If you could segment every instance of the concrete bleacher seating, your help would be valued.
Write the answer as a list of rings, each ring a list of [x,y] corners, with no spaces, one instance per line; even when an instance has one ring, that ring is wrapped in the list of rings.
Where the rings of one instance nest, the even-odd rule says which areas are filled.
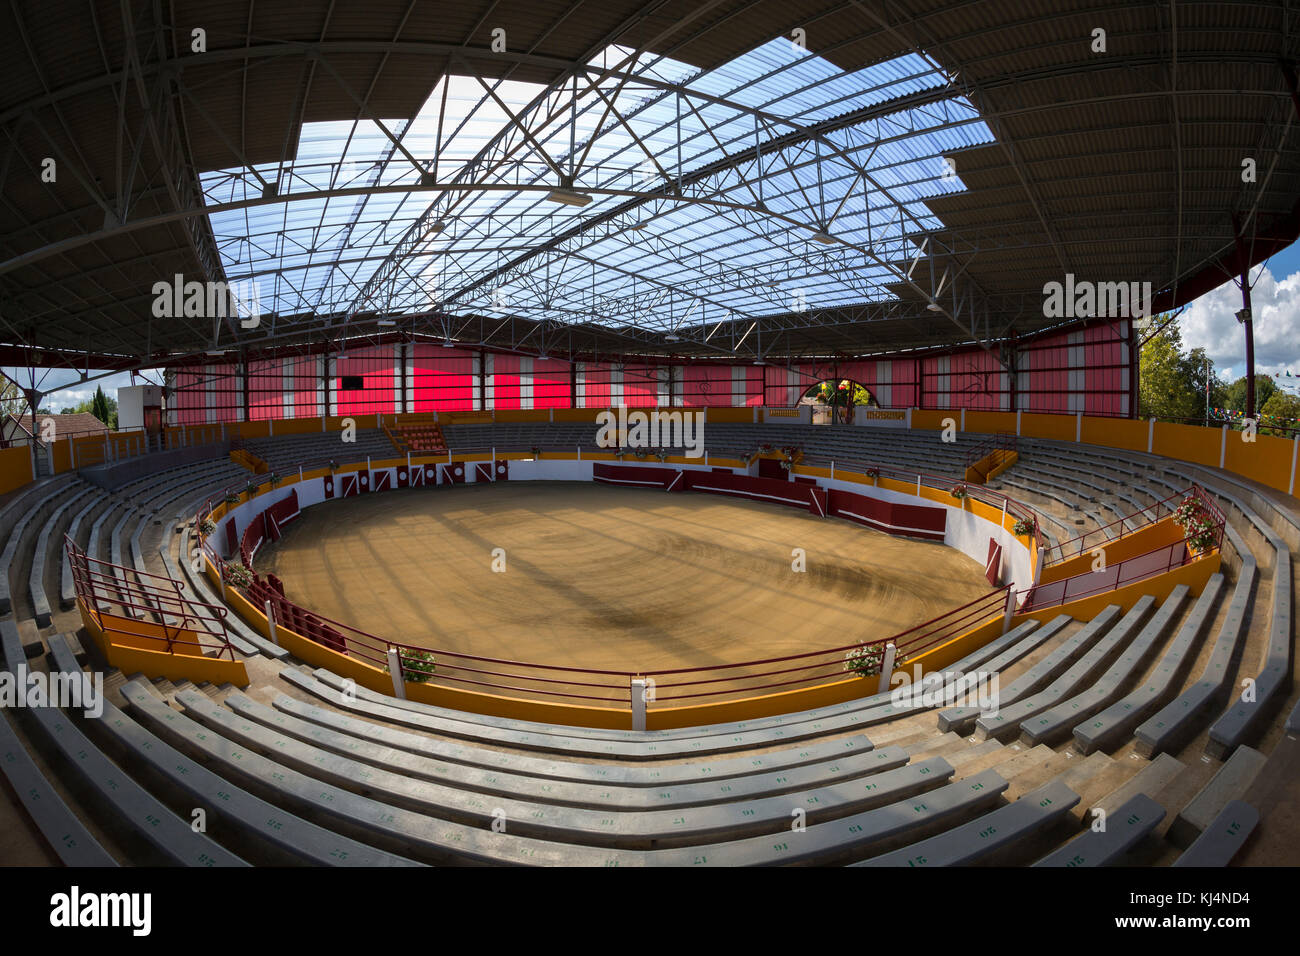
[[[1076,728],[1079,721],[1090,717],[1113,701],[1159,646],[1159,642],[1175,622],[1189,591],[1186,585],[1178,585],[1133,640],[1121,649],[1119,656],[1103,673],[1077,694],[1022,722],[1022,738],[1029,744],[1054,742],[1067,736],[1072,728]]]
[[[333,866],[378,866],[411,865],[411,861],[342,837],[322,827],[306,821],[236,787],[201,762],[190,759],[155,736],[108,701],[103,716],[90,727],[111,743],[137,767],[149,767],[173,788],[201,806],[213,808],[214,815],[234,829],[260,853],[270,853],[271,861],[308,863]],[[67,673],[80,673],[80,668],[61,634],[48,639],[55,670]],[[141,693],[150,694],[141,686]]]
[[[68,497],[49,517],[42,526],[33,550],[28,582],[28,589],[36,623],[38,628],[48,627],[51,623],[52,607],[59,603],[58,599],[52,604],[46,591],[45,582],[46,561],[50,554],[54,531],[62,515],[75,505],[80,505],[86,494],[86,489],[77,489],[81,492]]]
[[[1184,738],[1194,729],[1199,718],[1217,701],[1221,701],[1228,691],[1232,678],[1231,664],[1246,630],[1248,609],[1256,579],[1256,563],[1254,557],[1247,551],[1238,572],[1237,582],[1226,615],[1215,641],[1209,660],[1197,681],[1141,724],[1135,731],[1138,750],[1143,756],[1151,757],[1171,746],[1174,741]]]
[[[1076,748],[1085,754],[1115,742],[1172,694],[1190,661],[1192,653],[1211,623],[1224,579],[1216,574],[1210,578],[1193,608],[1154,671],[1146,681],[1121,699],[1074,728],[1073,734]]]
[[[757,772],[751,761],[717,761],[724,773],[719,775],[717,766],[691,764],[693,777],[707,777],[694,783],[671,784],[666,774],[643,774],[638,785],[623,785],[609,778],[609,773],[585,782],[545,779],[539,789],[548,801],[590,807],[606,806],[624,809],[684,806],[737,800],[750,796],[791,792],[900,767],[908,762],[908,754],[899,746],[879,749],[865,748],[843,753],[827,748],[821,761],[809,762],[803,750],[795,767],[781,763]],[[373,736],[384,729],[372,724],[368,735],[363,721],[355,735],[292,716],[288,709],[272,709],[236,692],[225,698],[225,705],[240,716],[299,740],[329,751],[426,780],[451,781],[460,788],[505,794],[531,780],[529,774],[517,773],[492,764],[491,751],[468,747],[459,747],[460,757],[469,754],[470,763],[447,757],[445,744],[407,734],[413,748],[405,750],[383,744]],[[292,708],[292,698],[283,697],[278,700]]]
[[[490,826],[470,826],[437,818],[343,789],[256,753],[233,746],[228,739],[170,709],[135,681],[123,686],[123,693],[150,728],[179,744],[205,754],[208,760],[243,780],[275,793],[281,801],[296,807],[308,807],[350,832],[360,832],[381,843],[394,843],[431,862],[441,861],[587,865],[683,865],[691,858],[705,854],[699,846],[650,851],[567,844],[537,837],[515,835],[510,826],[519,822],[506,813],[506,830],[494,833]],[[743,847],[756,857],[775,855],[770,835],[727,842],[729,847]],[[892,811],[899,804],[892,804],[826,824],[832,826]],[[480,807],[469,807],[481,821],[496,819],[489,805],[480,801]],[[789,799],[780,799],[782,828],[789,823]],[[706,855],[716,860],[712,845]],[[810,833],[820,828],[809,826]]]
[[[1290,687],[1293,637],[1292,628],[1292,592],[1290,550],[1278,550],[1273,577],[1272,617],[1261,669],[1252,682],[1249,693],[1244,691],[1234,697],[1228,710],[1212,725],[1206,749],[1212,756],[1224,758],[1253,736],[1273,705],[1279,703]]]
[[[55,510],[65,497],[76,492],[83,484],[76,475],[67,475],[45,480],[37,488],[27,491],[11,502],[0,515],[0,528],[6,536],[0,556],[0,614],[8,614],[13,608],[14,591],[11,578],[18,569],[24,552],[23,543],[29,529],[38,527],[48,514]],[[20,592],[25,593],[26,588],[19,588]]]
[[[710,758],[683,764],[626,763],[607,765],[520,754],[422,735],[342,714],[292,696],[278,695],[272,703],[275,710],[325,728],[338,730],[363,742],[490,770],[509,772],[587,784],[607,783],[614,786],[665,787],[707,780],[719,780],[772,770],[790,770],[811,764],[840,761],[845,774],[853,773],[856,756],[874,751],[871,741],[862,735],[800,745],[797,750],[770,751],[725,759]],[[287,732],[306,732],[300,723],[283,725]]]
[[[200,832],[196,832],[189,821],[182,820],[145,789],[125,774],[82,733],[62,711],[47,705],[25,707],[23,711],[93,793],[97,803],[111,810],[116,821],[127,824],[143,840],[156,850],[160,859],[174,865],[211,867],[248,865]],[[19,664],[25,660],[16,632],[6,630],[0,640],[0,660],[10,673],[15,673]]]
[[[314,462],[318,467],[328,460],[350,463],[364,461],[369,457],[375,460],[390,459],[399,456],[390,439],[380,428],[356,429],[352,442],[344,440],[346,433],[335,431],[244,439],[243,444],[246,449],[267,462],[272,471],[284,474],[297,471],[301,464]],[[251,478],[252,474],[246,471],[245,476]]]
[[[21,804],[27,809],[49,845],[66,866],[114,867],[118,864],[71,809],[35,763],[11,726],[9,713],[17,713],[6,708],[0,711],[0,768],[8,779]],[[0,623],[0,635],[7,657],[13,644],[18,642],[18,631],[12,619],[2,619]],[[6,659],[4,669],[9,670],[11,666]]]
[[[1059,781],[1053,781],[1040,789],[1022,796],[1012,803],[963,825],[922,841],[862,862],[861,866],[894,866],[923,867],[968,865],[1032,835],[1059,822],[1079,800],[1079,796]]]
[[[1229,759],[1218,768],[1214,775],[1177,814],[1168,832],[1169,841],[1183,848],[1189,847],[1196,837],[1203,833],[1232,800],[1241,799],[1265,765],[1266,757],[1259,751],[1244,745],[1236,749]]]
[[[7,715],[0,713],[0,766],[21,803],[64,865],[71,867],[115,867],[120,865],[101,845],[78,818],[41,772],[11,727]]]
[[[1095,626],[1081,628],[1073,635],[1062,641],[1058,647],[1011,683],[998,689],[998,707],[1013,703],[1040,688],[1072,663],[1089,647],[1091,642],[1119,615],[1120,609],[1114,605],[1102,611]],[[941,711],[938,716],[938,725],[941,732],[957,731],[963,733],[969,731],[982,713],[979,707],[966,706],[951,708]],[[1061,615],[1042,628],[1053,633],[1062,629],[1072,621],[1067,615]]]
[[[1226,867],[1241,848],[1259,823],[1259,811],[1242,800],[1230,800],[1219,814],[1187,848],[1171,866],[1178,867]]]
[[[500,808],[511,822],[510,832],[583,845],[652,848],[705,842],[721,835],[741,837],[784,830],[789,826],[791,804],[805,806],[810,824],[824,817],[859,812],[921,793],[944,782],[954,769],[940,757],[910,765],[902,752],[880,752],[880,770],[869,775],[808,788],[794,797],[743,794],[740,777],[728,784],[740,795],[740,800],[702,805],[632,807],[630,813],[614,803],[593,808],[554,803],[550,795],[531,793],[539,785],[523,777],[512,792],[495,794],[493,807],[446,776],[438,783],[409,772],[422,764],[422,759],[407,755],[388,765],[365,764],[283,734],[271,726],[256,723],[218,707],[206,696],[188,690],[175,696],[189,717],[225,737],[288,766],[340,787],[431,816],[491,828],[494,810]],[[890,757],[899,765],[887,770]]]
[[[1039,714],[1073,694],[1087,683],[1119,650],[1128,637],[1146,616],[1155,600],[1146,595],[1116,623],[1119,607],[1109,606],[1085,627],[1091,647],[1063,673],[1044,689],[999,709],[998,713],[979,717],[973,730],[977,739],[1001,739],[1018,734],[1021,722]],[[1093,634],[1101,634],[1101,638],[1093,642]]]
[[[1149,835],[1166,815],[1165,809],[1145,794],[1137,794],[1106,818],[1104,828],[1099,830],[1091,829],[1034,864],[1037,867],[1059,867],[1082,868],[1116,864],[1139,842]]]

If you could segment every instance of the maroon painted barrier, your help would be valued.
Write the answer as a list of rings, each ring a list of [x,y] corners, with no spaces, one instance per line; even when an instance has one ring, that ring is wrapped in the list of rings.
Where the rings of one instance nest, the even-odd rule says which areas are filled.
[[[593,465],[593,481],[630,486],[668,488],[679,476],[679,469],[668,467],[653,467],[634,465],[622,465],[596,461]]]
[[[828,514],[888,533],[937,541],[944,541],[947,516],[946,508],[892,502],[842,490],[832,489],[829,494]]]
[[[787,480],[710,472],[692,472],[684,472],[685,483],[690,490],[734,496],[803,508],[814,514],[825,515],[827,506],[825,492],[806,484]]]
[[[991,586],[998,587],[1001,572],[1003,552],[1002,545],[998,543],[991,537],[989,543],[989,553],[986,560],[985,575]]]

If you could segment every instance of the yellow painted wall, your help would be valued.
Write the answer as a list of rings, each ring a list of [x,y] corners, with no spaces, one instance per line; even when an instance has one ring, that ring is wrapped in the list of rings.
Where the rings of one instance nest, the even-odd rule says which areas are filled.
[[[1240,432],[1229,432],[1224,448],[1225,456],[1225,467],[1239,474],[1285,492],[1289,485],[1294,445],[1293,440],[1267,435],[1257,435],[1254,442],[1244,442]]]
[[[1148,430],[1148,422],[1144,420],[1137,420],[1091,417],[1085,416],[1082,423],[1081,437],[1084,442],[1128,450],[1145,452],[1147,448]]]
[[[980,433],[1014,433],[1016,428],[1016,414],[1012,412],[981,411],[967,410],[965,417],[965,431]],[[951,413],[960,423],[961,419],[960,412]]]
[[[596,416],[603,410],[594,408],[570,409],[558,409],[554,410],[554,419],[556,423],[564,422],[568,423],[579,422],[596,422]]]
[[[912,428],[922,430],[938,430],[942,428],[942,421],[946,418],[952,418],[959,420],[959,413],[943,410],[913,409],[912,414]]]
[[[752,423],[754,419],[754,411],[752,407],[709,407],[707,411],[707,422],[722,423]]]
[[[0,494],[5,494],[29,483],[33,480],[30,449],[25,446],[0,449]]]
[[[1070,415],[1031,413],[1026,412],[1021,414],[1021,434],[1027,436],[1069,441],[1073,441],[1076,436],[1076,416]],[[1011,430],[1014,430],[1014,415]]]
[[[100,625],[99,615],[89,612],[82,601],[78,600],[77,605],[85,629],[109,664],[127,674],[141,673],[150,678],[165,678],[172,681],[187,680],[196,683],[208,682],[219,685],[229,683],[242,687],[248,686],[250,682],[245,665],[242,661],[190,653],[169,653],[140,646],[154,642],[133,640],[131,635],[116,631],[106,634]],[[104,615],[113,628],[147,624],[148,622],[132,621],[111,615]]]
[[[1208,429],[1198,426],[1157,422],[1155,425],[1152,450],[1155,454],[1215,467],[1219,464],[1221,437],[1221,429]]]

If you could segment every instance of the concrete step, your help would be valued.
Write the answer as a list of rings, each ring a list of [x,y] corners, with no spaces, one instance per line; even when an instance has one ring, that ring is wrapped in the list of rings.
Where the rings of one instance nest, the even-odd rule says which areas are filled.
[[[1239,747],[1201,790],[1183,808],[1177,815],[1167,834],[1169,840],[1181,849],[1186,849],[1207,827],[1231,800],[1242,798],[1254,782],[1267,760],[1263,753],[1244,745]]]
[[[1153,761],[1148,762],[1121,784],[1090,804],[1085,812],[1084,822],[1091,822],[1094,810],[1099,809],[1109,815],[1134,796],[1140,793],[1156,799],[1156,795],[1162,793],[1170,782],[1187,769],[1183,762],[1169,754],[1162,754]]]

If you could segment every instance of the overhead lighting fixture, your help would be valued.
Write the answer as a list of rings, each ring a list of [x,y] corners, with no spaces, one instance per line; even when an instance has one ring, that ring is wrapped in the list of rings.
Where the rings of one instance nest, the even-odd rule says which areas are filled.
[[[680,341],[679,337],[672,333],[668,333],[665,337],[665,341],[671,342],[675,342]]]
[[[386,327],[397,326],[397,321],[393,319],[381,319],[377,321],[377,325]]]
[[[442,342],[442,347],[447,348],[451,348],[455,346],[449,339]]]
[[[812,238],[816,241],[825,244],[834,244],[837,240],[835,237],[824,231],[819,230],[813,234]]]
[[[637,232],[641,231],[646,227],[646,223],[644,221],[640,221],[626,227],[626,231],[630,231]]]
[[[584,207],[592,201],[592,197],[587,194],[563,188],[555,188],[547,194],[546,199],[552,202],[577,207]]]
[[[446,227],[446,223],[442,220],[437,220],[428,227],[425,234],[427,236],[435,235],[443,232]]]
[[[926,305],[926,309],[933,312],[941,312],[943,308],[936,303],[932,302]]]

